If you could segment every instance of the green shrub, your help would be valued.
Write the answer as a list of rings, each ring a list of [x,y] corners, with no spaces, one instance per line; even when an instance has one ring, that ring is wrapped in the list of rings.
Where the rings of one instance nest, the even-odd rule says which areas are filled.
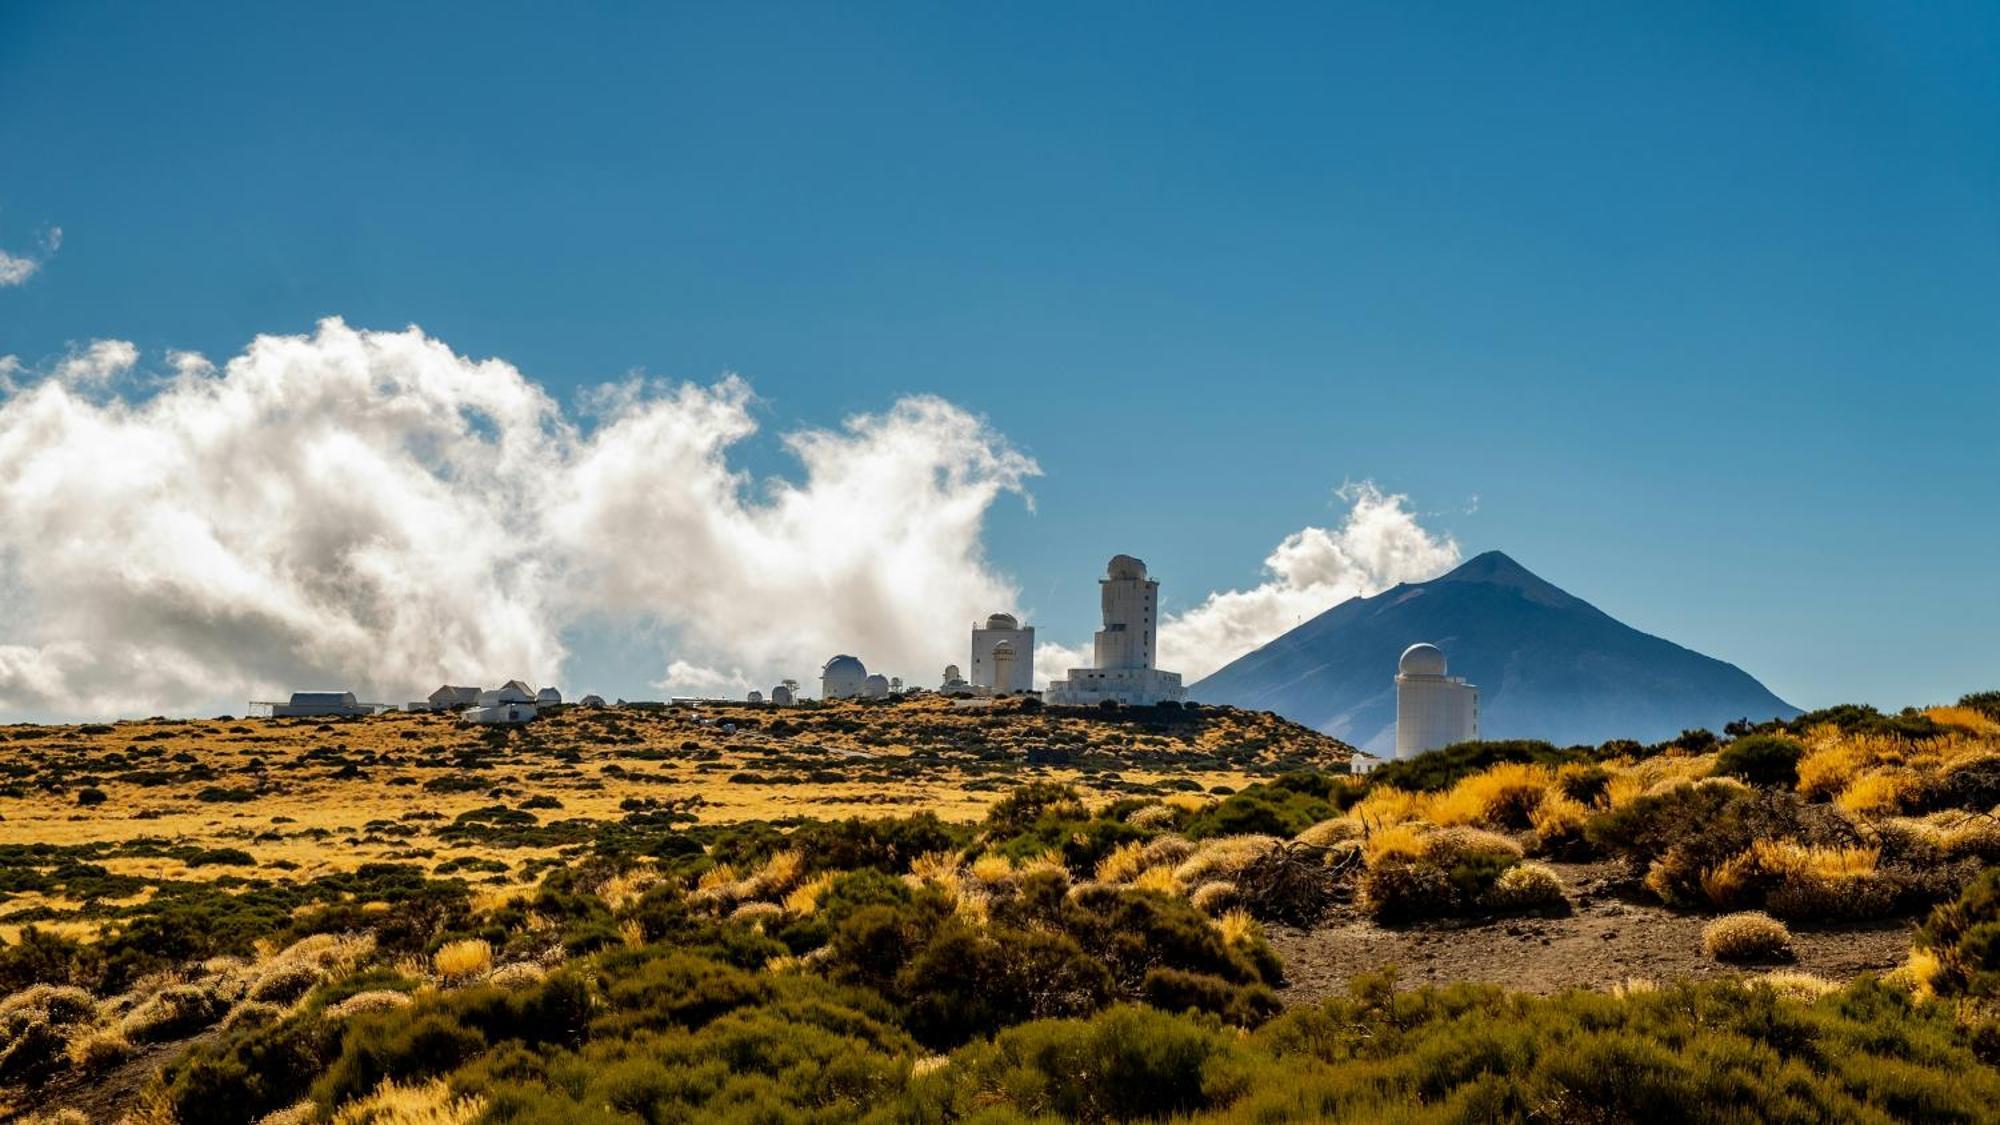
[[[1717,756],[1715,770],[1717,774],[1736,777],[1751,784],[1793,787],[1798,781],[1797,765],[1805,753],[1805,747],[1793,739],[1772,735],[1752,735],[1731,741]]]
[[[1958,706],[1974,710],[1990,718],[2000,721],[2000,690],[1964,694],[1958,701]]]
[[[1967,887],[1956,901],[1938,906],[1918,930],[1913,944],[1936,958],[1938,968],[1930,984],[1941,994],[2000,999],[2000,868],[1987,868]]]
[[[1233,1037],[1193,1022],[1143,1008],[1116,1007],[1088,1021],[1047,1021],[1022,1025],[955,1053],[948,1069],[914,1083],[910,1096],[919,1119],[967,1118],[994,1104],[1004,1105],[1023,1118],[1092,1122],[1153,1120],[1225,1107],[1249,1088],[1250,1058]]]

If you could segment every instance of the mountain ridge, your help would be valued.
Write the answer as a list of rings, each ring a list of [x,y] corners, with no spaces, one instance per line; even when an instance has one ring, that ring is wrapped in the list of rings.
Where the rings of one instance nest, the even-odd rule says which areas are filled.
[[[1624,624],[1590,603],[1548,582],[1499,550],[1478,554],[1438,578],[1343,601],[1191,686],[1190,694],[1201,701],[1270,710],[1377,754],[1394,749],[1395,661],[1406,645],[1426,640],[1445,651],[1451,673],[1479,686],[1482,738],[1540,738],[1563,744],[1630,738],[1653,742],[1697,725],[1716,728],[1735,718],[1789,717],[1800,712],[1736,666]]]

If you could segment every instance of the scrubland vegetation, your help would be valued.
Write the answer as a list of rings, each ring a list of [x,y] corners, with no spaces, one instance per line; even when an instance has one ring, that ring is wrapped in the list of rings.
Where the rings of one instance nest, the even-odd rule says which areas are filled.
[[[982,712],[926,701],[819,708],[571,712],[520,731],[472,735],[432,718],[1,729],[9,789],[1,799],[0,1079],[19,1112],[138,1122],[1213,1119],[1991,1121],[2000,1085],[2000,697],[1969,697],[1957,706],[1891,716],[1853,707],[1648,746],[1473,743],[1350,776],[1344,747],[1269,717],[1226,711],[1074,712],[1009,704]],[[1328,926],[1479,932],[1504,943],[1522,918],[1557,926],[1580,904],[1585,873],[1630,911],[1691,917],[1710,980],[1599,979],[1541,996],[1467,983],[1407,989],[1388,971],[1310,995],[1293,986],[1273,938],[1297,947]],[[1827,980],[1790,964],[1800,935],[1906,925],[1908,959],[1891,973]]]

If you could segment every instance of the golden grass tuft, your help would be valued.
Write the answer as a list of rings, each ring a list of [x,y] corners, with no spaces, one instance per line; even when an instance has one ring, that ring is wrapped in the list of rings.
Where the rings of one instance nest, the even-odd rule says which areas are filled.
[[[1423,855],[1427,833],[1419,823],[1399,823],[1372,833],[1367,837],[1364,849],[1364,856],[1368,865],[1375,866],[1385,859],[1393,856],[1414,857]]]
[[[1258,935],[1260,931],[1258,924],[1248,911],[1238,906],[1226,911],[1213,920],[1225,944],[1231,947],[1235,947],[1245,944]]]
[[[1190,902],[1198,911],[1215,917],[1235,905],[1239,898],[1239,891],[1234,883],[1218,881],[1201,884],[1190,896]]]
[[[493,952],[489,943],[482,939],[467,939],[448,943],[439,948],[433,956],[433,966],[438,976],[446,981],[463,982],[485,974],[493,965]]]
[[[1374,788],[1350,809],[1347,815],[1371,832],[1392,825],[1425,818],[1427,795],[1408,792],[1390,787]]]
[[[1240,835],[1213,838],[1202,842],[1193,854],[1174,870],[1173,875],[1182,886],[1195,886],[1216,879],[1225,879],[1233,876],[1282,843],[1277,837],[1262,835]]]
[[[1904,772],[1869,772],[1856,778],[1841,792],[1836,800],[1837,806],[1850,813],[1865,816],[1880,816],[1900,811],[1912,787],[1913,778]]]
[[[1094,876],[1097,881],[1116,884],[1129,883],[1145,868],[1145,843],[1141,841],[1129,841],[1115,847],[1103,856],[1095,867]]]
[[[1464,825],[1493,829],[1520,829],[1530,826],[1532,816],[1554,784],[1554,775],[1547,767],[1526,763],[1501,763],[1464,778],[1428,805],[1428,819],[1441,826]]]
[[[1779,970],[1765,973],[1756,980],[1786,998],[1803,1003],[1808,1003],[1838,989],[1839,985],[1826,979],[1806,972],[1793,970]]]
[[[1785,959],[1791,955],[1790,933],[1783,923],[1761,912],[1743,912],[1722,916],[1704,927],[1702,938],[1705,951],[1714,959],[1728,961],[1759,961]]]
[[[800,918],[809,917],[817,912],[825,895],[833,885],[836,876],[831,872],[826,872],[796,887],[787,894],[781,905],[787,913]]]
[[[973,879],[982,884],[992,885],[1006,882],[1014,877],[1016,872],[1014,864],[1004,856],[990,852],[981,855],[969,865],[968,872]]]
[[[1957,706],[1940,706],[1927,709],[1924,714],[1938,724],[1985,736],[2000,735],[2000,722],[1973,708]]]
[[[1172,895],[1178,894],[1180,886],[1174,875],[1174,869],[1163,865],[1145,868],[1130,884],[1134,889]]]
[[[1352,840],[1358,840],[1363,834],[1362,825],[1352,817],[1342,816],[1319,822],[1298,833],[1294,841],[1310,846],[1326,847]]]
[[[485,1101],[480,1097],[455,1095],[442,1079],[404,1085],[385,1078],[372,1093],[338,1108],[331,1118],[332,1125],[469,1125],[485,1111]]]

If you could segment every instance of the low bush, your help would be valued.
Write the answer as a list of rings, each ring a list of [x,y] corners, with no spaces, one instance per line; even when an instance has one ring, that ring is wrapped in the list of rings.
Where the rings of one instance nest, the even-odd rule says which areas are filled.
[[[1796,785],[1799,778],[1798,767],[1807,750],[1802,744],[1792,739],[1773,735],[1751,735],[1731,741],[1717,755],[1715,770],[1717,774],[1735,777],[1754,785],[1780,785],[1788,787]]]
[[[1929,989],[1943,995],[1961,995],[1983,999],[2000,998],[2000,868],[1987,868],[1967,887],[1956,901],[1938,906],[1917,932],[1912,945],[1934,965],[1925,982]]]
[[[1702,937],[1704,949],[1714,959],[1734,962],[1788,960],[1792,954],[1790,934],[1784,924],[1761,912],[1743,912],[1722,916],[1704,927]]]

